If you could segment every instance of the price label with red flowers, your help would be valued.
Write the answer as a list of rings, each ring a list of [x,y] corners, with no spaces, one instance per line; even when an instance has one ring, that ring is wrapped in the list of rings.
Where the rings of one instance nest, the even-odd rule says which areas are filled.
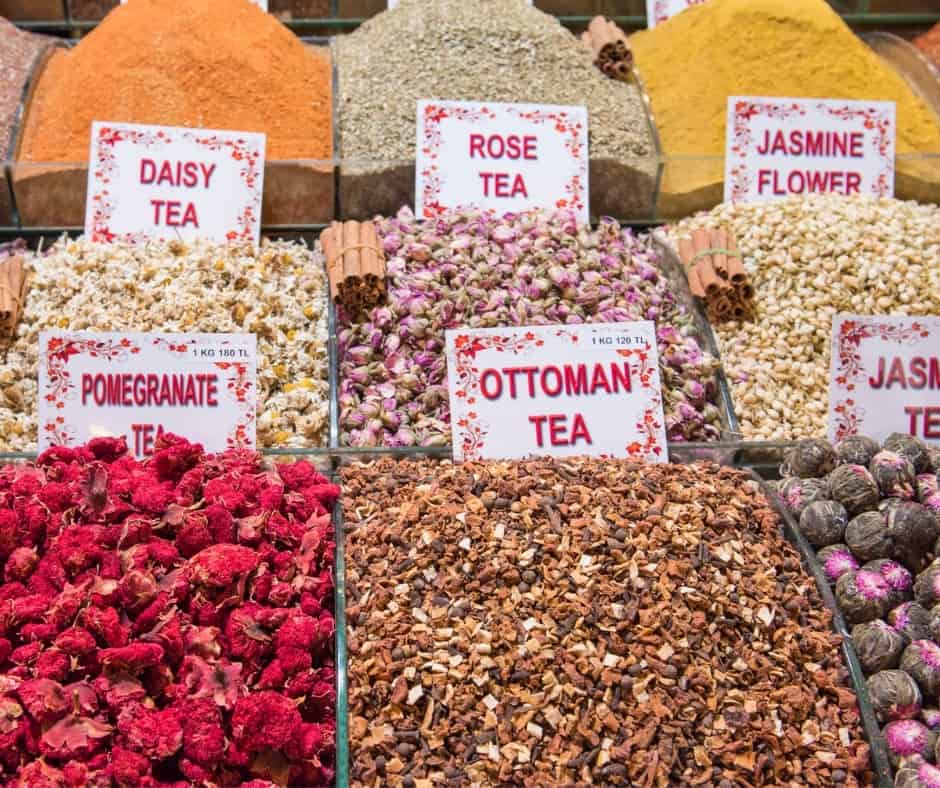
[[[893,432],[910,434],[940,446],[940,317],[868,316],[838,314],[833,318],[829,415],[829,438],[836,441],[850,435],[861,434],[880,441]]]
[[[80,445],[95,437],[124,436],[131,451],[138,457],[149,456],[163,433],[170,432],[202,444],[209,451],[255,446],[256,380],[256,337],[252,334],[216,334],[104,333],[45,331],[40,334],[39,371],[39,450],[58,445]]]
[[[200,237],[222,242],[240,240],[257,242],[259,238],[266,142],[265,134],[102,122],[92,123],[84,234],[96,242],[190,239]]]
[[[431,218],[447,211],[469,207],[496,211],[499,215],[533,209],[572,210],[583,223],[589,220],[588,189],[588,117],[586,107],[423,100],[417,106],[416,199],[418,216]]]
[[[631,457],[656,462],[668,461],[655,329],[652,321],[626,323],[562,325],[484,329],[455,329],[445,332],[454,456],[457,460],[519,458],[533,455]]]
[[[892,102],[729,96],[727,107],[724,200],[730,202],[766,202],[795,194],[830,193],[845,195],[863,194],[884,197],[893,197],[896,129],[896,104]]]

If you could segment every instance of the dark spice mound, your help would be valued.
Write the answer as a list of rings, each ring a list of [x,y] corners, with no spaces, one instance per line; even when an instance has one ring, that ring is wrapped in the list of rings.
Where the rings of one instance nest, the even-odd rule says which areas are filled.
[[[702,786],[791,784],[854,785],[870,782],[869,755],[828,613],[792,547],[781,537],[777,515],[744,473],[711,465],[677,466],[589,460],[470,463],[398,462],[388,459],[343,469],[346,529],[351,783],[356,785],[571,784]]]

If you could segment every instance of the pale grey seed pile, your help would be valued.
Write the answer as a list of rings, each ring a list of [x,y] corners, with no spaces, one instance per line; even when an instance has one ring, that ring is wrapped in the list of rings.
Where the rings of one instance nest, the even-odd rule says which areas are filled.
[[[594,67],[590,53],[581,42],[552,17],[529,6],[524,0],[402,0],[399,6],[368,21],[354,33],[336,40],[334,50],[339,72],[339,116],[341,154],[345,159],[376,160],[409,159],[414,157],[416,101],[420,99],[476,100],[586,106],[589,112],[590,156],[627,160],[655,153],[638,87],[610,80]]]

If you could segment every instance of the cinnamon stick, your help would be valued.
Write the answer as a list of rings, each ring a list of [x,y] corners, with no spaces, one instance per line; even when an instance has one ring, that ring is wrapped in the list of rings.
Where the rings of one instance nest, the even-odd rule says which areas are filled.
[[[7,258],[0,266],[0,333],[5,337],[13,337],[26,294],[27,278],[22,256],[14,255]]]
[[[709,248],[709,236],[708,231],[700,229],[693,231],[692,240],[694,254],[691,265],[696,270],[704,288],[707,298],[714,298],[721,289],[719,278],[712,265],[710,256],[706,253]]]
[[[709,236],[710,248],[714,250],[712,254],[713,266],[717,274],[723,280],[728,280],[727,259],[727,255],[724,251],[726,248],[728,233],[722,228],[708,232]]]
[[[736,254],[729,255],[728,261],[728,271],[730,279],[734,285],[738,285],[746,283],[748,278],[743,265],[743,261],[738,251],[737,243],[734,234],[729,232],[727,240],[727,248]]]
[[[386,270],[384,254],[373,222],[348,221],[344,223],[334,222],[320,235],[321,245],[326,257],[331,296],[353,316],[358,317],[372,307],[384,302],[387,295],[385,279]]]
[[[697,270],[692,264],[694,253],[693,245],[691,239],[683,238],[677,242],[677,248],[680,260],[686,273],[690,288],[693,295],[700,298],[705,298],[705,291],[701,279]]]
[[[595,16],[582,36],[582,40],[592,51],[595,65],[610,78],[621,81],[629,80],[633,65],[633,56],[628,44],[626,34],[613,22],[602,16]]]

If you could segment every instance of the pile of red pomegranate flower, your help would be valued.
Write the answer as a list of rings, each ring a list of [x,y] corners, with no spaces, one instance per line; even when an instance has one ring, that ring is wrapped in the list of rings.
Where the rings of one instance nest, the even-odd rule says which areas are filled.
[[[307,462],[273,464],[246,450],[207,455],[199,445],[165,434],[154,457],[142,462],[128,455],[124,439],[98,438],[83,447],[49,449],[32,465],[0,469],[0,757],[0,777],[7,784],[37,786],[185,786],[204,783],[230,786],[329,785],[334,778],[335,704],[333,588],[334,536],[330,513],[340,491]]]

